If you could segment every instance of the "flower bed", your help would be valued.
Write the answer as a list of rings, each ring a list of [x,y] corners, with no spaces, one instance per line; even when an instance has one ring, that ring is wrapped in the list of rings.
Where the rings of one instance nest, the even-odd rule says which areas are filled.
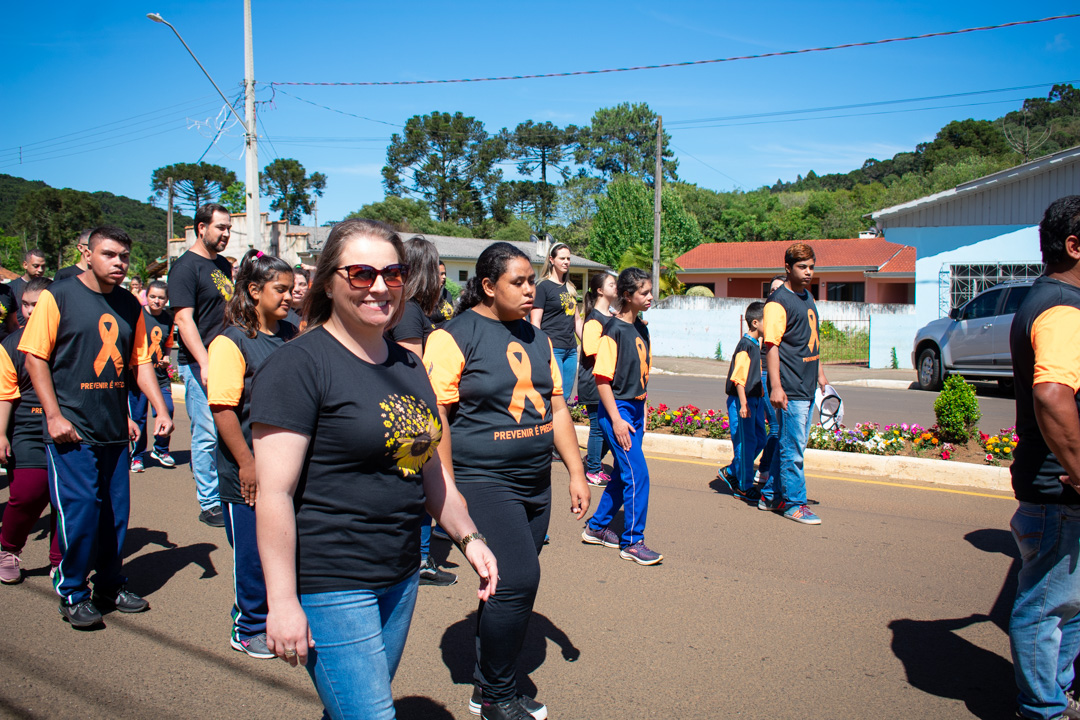
[[[881,426],[876,423],[858,423],[852,428],[842,426],[828,431],[819,423],[811,427],[807,448],[877,455],[898,455],[1009,466],[1018,439],[1013,428],[1002,429],[996,436],[980,432],[966,444],[951,444],[942,441],[937,427],[925,428],[917,424],[900,423]],[[651,432],[710,438],[730,438],[729,418],[718,410],[704,410],[692,405],[686,405],[673,410],[663,404],[647,406],[646,429]],[[575,423],[589,425],[588,417],[584,407],[574,398],[569,406]]]

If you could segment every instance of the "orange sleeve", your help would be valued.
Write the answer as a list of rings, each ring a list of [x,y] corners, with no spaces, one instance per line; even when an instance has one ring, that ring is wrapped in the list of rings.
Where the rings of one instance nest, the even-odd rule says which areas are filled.
[[[439,329],[432,333],[428,338],[424,354],[423,361],[438,403],[442,405],[450,405],[459,402],[459,386],[465,363],[465,359],[452,335],[445,330]]]
[[[738,352],[732,362],[732,372],[730,378],[731,382],[737,385],[746,386],[750,364],[750,358],[746,351]]]
[[[12,361],[5,348],[0,347],[0,401],[12,401],[20,398],[18,377]]]
[[[593,372],[595,377],[602,378],[610,382],[614,378],[618,352],[617,344],[613,338],[609,336],[601,336],[596,355],[596,360]]]
[[[585,323],[582,335],[582,349],[586,356],[596,356],[603,329],[602,323],[594,319]]]
[[[550,368],[554,385],[553,388],[553,396],[563,394],[563,382],[560,369],[554,355],[550,337],[549,340],[549,350],[551,350]]]
[[[41,292],[38,303],[28,321],[19,344],[18,350],[42,359],[47,360],[51,357],[55,344],[60,317],[59,309],[54,296],[46,289]]]
[[[1058,383],[1068,386],[1075,392],[1080,391],[1080,309],[1067,306],[1057,306],[1040,314],[1033,323],[1031,333],[1031,340],[1035,355],[1035,363],[1033,384],[1048,383]]]
[[[169,350],[173,349],[175,347],[174,334],[174,326],[170,326],[167,335],[164,345],[164,349]]]
[[[218,335],[211,343],[208,349],[208,374],[207,401],[210,406],[223,406],[234,407],[238,406],[243,394],[246,363],[240,350],[232,340],[223,335]]]
[[[786,331],[787,321],[786,311],[781,303],[775,302],[767,302],[764,309],[764,316],[763,320],[764,330],[764,344],[779,345]]]
[[[143,313],[140,312],[134,332],[135,333],[130,364],[134,367],[152,362]]]

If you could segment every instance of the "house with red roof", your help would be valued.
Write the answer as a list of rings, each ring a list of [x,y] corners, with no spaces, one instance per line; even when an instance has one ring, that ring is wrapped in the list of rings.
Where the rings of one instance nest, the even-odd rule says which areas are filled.
[[[915,248],[887,241],[880,237],[861,237],[852,239],[827,239],[805,241],[815,250],[816,266],[812,292],[817,300],[894,304],[911,304],[915,302]],[[683,269],[676,275],[687,287],[705,286],[717,297],[765,298],[773,276],[784,272],[784,251],[793,243],[785,241],[764,241],[703,244],[680,256],[676,263]]]

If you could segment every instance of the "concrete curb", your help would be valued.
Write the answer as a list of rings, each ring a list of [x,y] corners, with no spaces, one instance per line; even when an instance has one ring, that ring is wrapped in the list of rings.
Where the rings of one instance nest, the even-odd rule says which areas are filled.
[[[835,386],[845,386],[897,390],[904,390],[913,389],[915,385],[913,382],[904,380],[872,379],[861,379],[857,380],[838,381],[830,383]]]
[[[915,481],[1011,493],[1011,476],[1007,468],[948,461],[900,456],[882,456],[810,449],[805,453],[805,470],[810,473],[839,473],[901,481]],[[654,433],[645,433],[644,451],[728,463],[733,455],[731,440],[710,439]],[[579,444],[586,446],[590,427],[577,424],[576,428]]]

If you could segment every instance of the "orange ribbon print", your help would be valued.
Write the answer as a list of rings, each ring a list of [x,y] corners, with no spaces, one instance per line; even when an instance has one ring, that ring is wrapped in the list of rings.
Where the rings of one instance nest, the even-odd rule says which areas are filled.
[[[102,315],[99,321],[99,331],[103,344],[94,362],[94,369],[97,375],[100,376],[109,360],[112,360],[118,376],[122,376],[125,362],[116,345],[119,333],[117,321],[111,314],[106,313]]]
[[[159,326],[155,326],[152,330],[150,335],[151,343],[149,350],[149,354],[159,362],[163,359],[162,348],[161,350],[162,331]]]
[[[644,392],[647,387],[649,377],[650,367],[647,347],[645,345],[644,340],[640,337],[636,337],[635,344],[639,359],[639,366],[642,391]]]
[[[814,309],[807,309],[807,316],[811,334],[808,344],[808,350],[811,352],[816,352],[819,345],[817,317]]]
[[[545,417],[545,406],[544,399],[535,388],[532,381],[532,371],[531,362],[523,347],[518,342],[511,342],[507,348],[507,358],[511,369],[517,379],[508,410],[519,424],[525,408],[526,400],[530,401],[541,417]]]

